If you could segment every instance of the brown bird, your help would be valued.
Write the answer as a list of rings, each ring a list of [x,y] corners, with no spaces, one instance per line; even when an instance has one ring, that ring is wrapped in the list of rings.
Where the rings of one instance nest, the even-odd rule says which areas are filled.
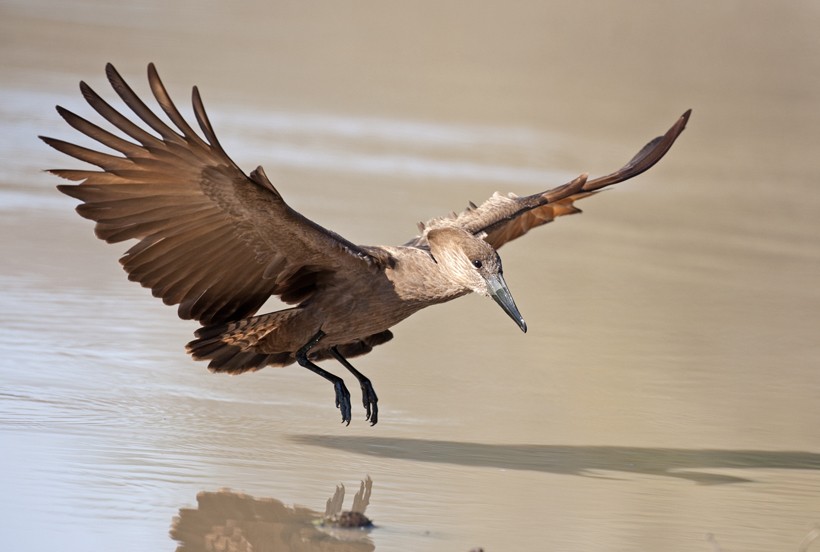
[[[389,328],[422,308],[474,292],[494,299],[525,333],[527,328],[505,282],[497,248],[558,216],[580,212],[573,203],[610,185],[632,178],[653,166],[667,152],[686,125],[691,111],[686,111],[664,135],[650,141],[623,169],[590,181],[586,174],[545,192],[523,197],[496,194],[479,206],[472,204],[464,211],[419,224],[420,234],[401,246],[358,246],[291,209],[260,167],[247,175],[230,159],[218,141],[195,86],[192,95],[193,111],[205,140],[192,129],[173,104],[152,63],[147,67],[151,92],[173,127],[165,123],[137,96],[111,64],[106,65],[107,78],[120,98],[152,133],[113,108],[83,81],[79,89],[93,110],[131,139],[122,138],[57,105],[57,110],[71,127],[123,155],[112,155],[51,138],[41,137],[51,147],[103,170],[54,169],[49,172],[81,184],[57,186],[60,191],[83,202],[76,209],[81,216],[93,220],[97,237],[111,243],[137,239],[120,260],[130,279],[148,288],[168,305],[177,305],[181,319],[194,319],[203,324],[186,348],[195,360],[208,360],[211,371],[237,374],[270,366],[287,366],[295,361],[331,382],[344,424],[351,421],[350,395],[342,379],[315,364],[333,356],[360,382],[367,419],[374,425],[378,420],[377,396],[369,380],[347,361],[394,337]],[[257,311],[273,295],[293,307],[257,316]]]

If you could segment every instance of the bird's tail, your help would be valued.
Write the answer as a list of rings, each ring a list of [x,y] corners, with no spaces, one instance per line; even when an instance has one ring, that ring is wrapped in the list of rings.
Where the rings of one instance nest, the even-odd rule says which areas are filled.
[[[295,362],[294,354],[289,352],[269,353],[259,352],[256,346],[262,339],[282,326],[295,314],[297,309],[288,309],[244,319],[228,323],[205,326],[194,332],[197,338],[186,345],[186,350],[196,360],[210,360],[208,367],[212,372],[224,372],[235,374],[258,370],[268,365],[285,366]]]

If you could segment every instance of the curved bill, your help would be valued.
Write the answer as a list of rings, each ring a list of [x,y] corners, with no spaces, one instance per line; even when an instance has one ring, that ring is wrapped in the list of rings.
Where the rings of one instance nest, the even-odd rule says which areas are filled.
[[[490,294],[495,301],[516,323],[522,331],[526,333],[527,327],[525,322],[517,308],[510,292],[502,275],[498,274],[487,277],[486,280]]]

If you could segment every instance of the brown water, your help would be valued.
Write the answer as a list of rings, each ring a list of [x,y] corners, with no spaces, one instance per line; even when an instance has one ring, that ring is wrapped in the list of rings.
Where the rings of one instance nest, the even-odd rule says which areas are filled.
[[[667,550],[795,550],[820,519],[820,11],[816,2],[446,3],[302,2],[138,2],[6,0],[0,4],[0,312],[0,524],[6,548],[17,550],[174,550],[168,531],[175,516],[197,507],[197,494],[225,488],[319,513],[337,484],[355,485],[368,474],[375,480],[368,514],[378,527],[352,542],[332,535],[320,546],[380,550]],[[82,78],[111,99],[102,74],[105,61],[113,61],[139,92],[147,93],[143,68],[152,60],[186,113],[189,85],[199,84],[223,145],[248,171],[261,162],[293,207],[358,243],[401,243],[415,234],[415,222],[486,199],[495,189],[531,194],[587,170],[594,176],[614,170],[691,106],[691,124],[665,160],[644,176],[581,204],[587,214],[558,221],[501,249],[508,282],[531,330],[524,336],[493,303],[473,296],[422,312],[395,328],[396,339],[355,363],[373,379],[381,401],[380,423],[371,429],[364,421],[355,386],[354,423],[341,427],[329,384],[297,367],[232,378],[213,375],[182,352],[195,327],[125,278],[116,261],[123,248],[102,244],[41,168],[76,165],[36,141],[36,134],[76,139],[52,108],[57,102],[91,117],[75,86]]]

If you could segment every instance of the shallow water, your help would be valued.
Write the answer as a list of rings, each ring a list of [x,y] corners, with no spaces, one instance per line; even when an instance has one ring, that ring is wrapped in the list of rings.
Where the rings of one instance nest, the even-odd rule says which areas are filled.
[[[820,156],[820,36],[820,11],[813,2],[633,3],[618,8],[608,3],[409,3],[403,6],[348,2],[306,8],[300,3],[189,4],[11,1],[0,4],[0,306],[4,315],[0,335],[0,515],[6,547],[18,550],[172,550],[171,520],[197,508],[197,495],[230,488],[238,507],[271,499],[310,508],[297,522],[276,522],[331,549],[424,550],[711,550],[709,535],[725,550],[795,550],[820,520],[820,286]],[[52,109],[56,102],[91,117],[75,86],[81,78],[112,99],[101,69],[112,60],[137,91],[145,93],[144,64],[153,60],[183,112],[188,112],[188,86],[198,84],[224,147],[248,170],[261,163],[289,202],[306,215],[358,243],[402,243],[414,235],[416,222],[483,200],[495,190],[534,193],[588,170],[594,176],[614,170],[689,107],[695,109],[689,127],[664,161],[643,176],[580,204],[586,214],[561,220],[502,248],[506,279],[530,328],[524,336],[493,303],[473,296],[421,312],[395,328],[396,339],[354,363],[372,378],[380,398],[380,423],[369,428],[354,390],[354,421],[342,427],[327,384],[298,367],[230,378],[211,374],[182,351],[195,327],[125,278],[116,260],[124,248],[100,243],[42,168],[78,166],[38,142],[36,134],[77,139]],[[377,527],[367,534],[318,537],[308,528],[340,482],[352,489],[368,474],[375,480],[368,513]]]

